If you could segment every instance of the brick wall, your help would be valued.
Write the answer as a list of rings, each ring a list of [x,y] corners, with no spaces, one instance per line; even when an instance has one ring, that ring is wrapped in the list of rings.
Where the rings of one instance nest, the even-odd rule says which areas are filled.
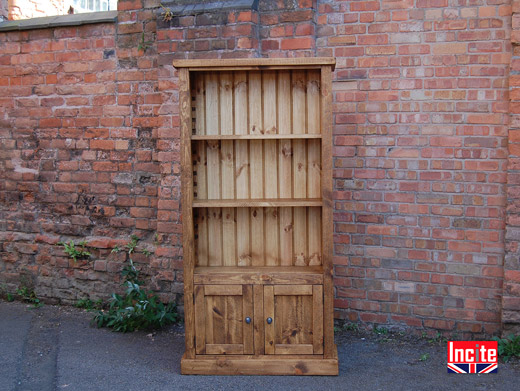
[[[9,20],[16,20],[25,19],[55,15],[62,15],[66,13],[65,4],[65,0],[5,0],[9,5]]]
[[[518,60],[520,52],[520,2],[515,0],[512,4],[513,8],[511,41],[512,47],[511,75],[509,80],[510,114],[508,179],[506,233],[506,255],[504,263],[504,286],[502,306],[502,321],[507,332],[520,332],[520,250],[519,246],[520,236],[520,154],[520,104],[520,88],[520,80],[518,74],[520,70],[520,64]]]
[[[508,98],[508,70],[510,54],[511,5],[506,1],[484,1],[477,4],[444,0],[319,2],[317,54],[336,56],[337,64],[335,84],[335,232],[337,315],[355,321],[400,324],[466,332],[496,332],[500,320],[504,248],[505,190],[507,160]]]
[[[0,168],[4,181],[0,181],[0,281],[12,289],[23,279],[33,282],[39,295],[70,302],[84,296],[104,297],[116,288],[123,258],[110,253],[111,248],[136,233],[155,255],[139,259],[146,272],[148,283],[166,299],[179,299],[182,288],[182,260],[179,200],[179,130],[177,74],[170,62],[175,58],[334,56],[338,60],[334,77],[334,217],[336,316],[352,321],[455,332],[496,333],[501,327],[502,308],[509,325],[518,320],[518,239],[516,234],[514,145],[508,171],[509,67],[511,60],[511,6],[508,1],[454,2],[446,0],[378,1],[287,0],[260,2],[258,9],[216,9],[196,12],[182,5],[163,2],[177,12],[165,21],[158,0],[120,0],[118,23],[20,32],[0,33]],[[56,245],[56,241],[86,238],[93,253],[92,261],[73,264]],[[506,244],[506,293],[502,295]]]

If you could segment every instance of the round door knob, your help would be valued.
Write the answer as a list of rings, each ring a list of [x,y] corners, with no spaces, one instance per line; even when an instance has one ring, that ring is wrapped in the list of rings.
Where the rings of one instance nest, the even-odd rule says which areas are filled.
[[[270,317],[267,318],[267,323],[270,324],[272,323],[272,318]]]
[[[246,323],[249,324],[251,323],[251,318],[250,317],[246,317],[245,320]]]

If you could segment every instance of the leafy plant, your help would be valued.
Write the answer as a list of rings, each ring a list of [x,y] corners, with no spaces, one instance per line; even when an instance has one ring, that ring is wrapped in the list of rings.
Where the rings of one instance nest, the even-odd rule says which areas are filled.
[[[86,250],[87,241],[81,241],[76,245],[72,240],[68,243],[64,242],[59,242],[58,244],[64,246],[64,252],[76,263],[78,259],[87,258],[92,255]]]
[[[143,51],[143,52],[147,50],[153,42],[151,41],[145,41],[145,34],[146,33],[142,32],[141,40],[138,45],[138,51]]]
[[[43,306],[43,304],[37,296],[33,290],[25,286],[21,286],[17,289],[17,293],[25,303],[26,302],[33,304],[34,308],[38,308],[42,306]]]
[[[497,341],[498,345],[498,352],[499,356],[502,356],[505,362],[509,361],[513,357],[520,357],[520,335],[511,334],[505,338],[493,337],[493,340]]]
[[[101,298],[95,301],[90,300],[92,299],[85,298],[87,299],[80,299],[76,302],[75,307],[85,309],[89,311],[96,309],[101,310],[103,306],[103,302]]]
[[[421,355],[419,359],[419,361],[423,362],[428,360],[430,356],[429,353],[425,353]]]
[[[6,296],[8,302],[13,302],[14,300],[15,299],[13,294],[11,293],[7,293]]]
[[[136,251],[139,238],[132,236],[130,242],[125,246],[128,257],[127,265],[123,269],[121,273],[123,280],[122,286],[125,286],[125,293],[121,295],[113,293],[109,301],[109,307],[107,311],[99,310],[93,320],[99,327],[111,327],[114,331],[127,332],[142,329],[157,329],[169,324],[177,322],[179,318],[176,307],[174,303],[163,304],[155,294],[142,288],[143,282],[139,278],[139,271],[135,266],[131,256]]]
[[[374,333],[378,334],[379,335],[384,335],[388,334],[389,330],[387,328],[383,327],[374,326],[374,330],[373,328]]]

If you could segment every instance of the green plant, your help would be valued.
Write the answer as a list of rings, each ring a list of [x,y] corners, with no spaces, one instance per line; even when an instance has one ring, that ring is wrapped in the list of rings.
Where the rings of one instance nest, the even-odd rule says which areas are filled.
[[[17,290],[17,294],[21,297],[21,299],[25,302],[31,303],[36,309],[44,305],[36,295],[34,291],[28,287],[24,286],[20,286]]]
[[[139,278],[139,271],[135,266],[131,256],[136,251],[139,238],[132,236],[130,242],[125,246],[128,257],[127,264],[123,269],[121,273],[123,280],[122,286],[125,286],[125,293],[121,295],[113,293],[109,301],[109,307],[107,311],[99,310],[92,320],[100,327],[111,327],[114,331],[127,332],[142,329],[157,329],[169,324],[177,322],[179,318],[176,307],[174,303],[163,304],[155,294],[142,288],[143,282]]]
[[[101,298],[95,301],[90,300],[92,299],[85,298],[87,299],[80,299],[76,302],[75,307],[80,308],[87,309],[85,310],[91,311],[95,309],[100,310],[101,310],[103,306],[103,302]]]
[[[11,293],[7,293],[6,296],[8,302],[13,302],[14,300],[15,299],[13,294]]]
[[[138,51],[143,51],[143,52],[147,50],[153,42],[151,41],[145,41],[145,34],[146,33],[142,32],[141,40],[138,45]]]
[[[425,353],[421,355],[419,359],[419,361],[423,362],[428,360],[430,356],[429,353]]]
[[[493,337],[492,339],[498,343],[498,352],[499,356],[502,356],[505,362],[509,361],[513,357],[520,357],[520,335],[511,334],[505,338]]]
[[[438,330],[436,334],[436,335],[427,339],[428,343],[433,344],[439,345],[443,345],[447,343],[447,338],[442,335]]]
[[[81,241],[76,245],[72,240],[68,243],[64,242],[59,242],[58,244],[64,246],[64,252],[76,263],[78,259],[87,258],[92,255],[86,250],[87,241]]]
[[[378,334],[379,335],[384,335],[388,334],[389,330],[387,328],[383,327],[374,326],[374,330],[373,328],[374,333]]]

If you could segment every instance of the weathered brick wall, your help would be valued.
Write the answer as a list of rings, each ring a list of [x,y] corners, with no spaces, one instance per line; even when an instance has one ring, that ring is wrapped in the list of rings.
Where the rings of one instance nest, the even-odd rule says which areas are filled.
[[[511,7],[508,1],[455,2],[447,0],[383,1],[321,1],[319,6],[318,55],[334,55],[337,60],[335,90],[335,231],[337,315],[356,321],[399,324],[459,331],[495,332],[500,321],[504,247],[505,192],[507,155],[508,105],[508,69],[510,58]]]
[[[519,75],[520,69],[520,1],[516,0],[512,2],[513,8],[511,41],[513,46],[509,85],[510,109],[509,152],[507,204],[506,235],[506,255],[504,263],[504,286],[502,306],[502,321],[507,332],[513,331],[520,332],[520,250],[519,246],[520,236],[520,115],[520,79]]]
[[[55,15],[62,15],[66,13],[65,4],[65,0],[5,0],[9,5],[9,19],[12,20],[27,19],[31,18]]]
[[[175,58],[223,58],[228,57],[333,56],[338,60],[334,78],[334,143],[336,316],[354,321],[462,332],[493,333],[500,329],[502,302],[513,319],[519,306],[517,246],[514,213],[514,165],[509,167],[508,208],[506,202],[509,67],[511,59],[511,7],[508,0],[457,2],[445,0],[356,1],[308,0],[261,1],[257,9],[225,9],[197,12],[182,8],[169,21],[162,18],[158,0],[121,0],[117,25],[109,24],[0,34],[0,171],[6,181],[0,182],[0,280],[13,289],[22,277],[34,281],[38,294],[71,302],[83,296],[103,297],[116,288],[123,257],[109,254],[112,247],[136,233],[154,254],[150,259],[140,258],[151,286],[166,299],[179,299],[182,291],[182,260],[179,200],[179,131],[177,74],[170,62]],[[92,261],[73,264],[54,243],[71,238],[87,240],[93,253]],[[506,286],[509,293],[502,298],[506,209],[509,214]]]

